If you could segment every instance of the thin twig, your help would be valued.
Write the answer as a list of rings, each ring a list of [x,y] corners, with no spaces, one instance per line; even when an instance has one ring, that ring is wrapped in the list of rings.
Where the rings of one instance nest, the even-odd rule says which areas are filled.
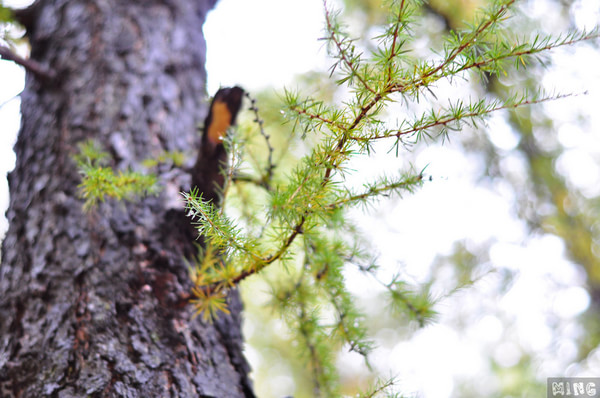
[[[11,97],[4,101],[5,102],[0,103],[0,109],[2,108],[9,103],[14,100],[18,98],[21,94],[21,92],[19,92],[19,93]]]
[[[341,59],[355,76],[357,77],[366,90],[367,90],[374,94],[377,92],[372,88],[368,84],[355,67],[353,61],[349,59],[345,49],[342,47],[343,41],[338,40],[335,34],[336,33],[331,20],[331,16],[328,8],[326,0],[324,0],[325,13],[327,28],[330,33],[330,39],[332,40],[339,52]]]
[[[12,61],[24,67],[24,68],[43,80],[50,80],[54,79],[56,75],[54,71],[49,69],[37,62],[31,59],[27,59],[20,56],[16,54],[9,48],[4,46],[0,46],[0,58],[3,59]]]
[[[291,110],[299,114],[305,115],[311,119],[315,119],[327,124],[335,127],[339,129],[346,129],[346,126],[345,126],[330,119],[324,117],[320,114],[314,114],[309,112],[304,108],[303,108],[296,106],[291,106],[290,109]]]
[[[270,135],[265,132],[264,125],[264,121],[259,115],[259,110],[256,104],[256,99],[250,96],[250,95],[247,91],[245,94],[247,98],[251,101],[250,109],[255,115],[254,122],[258,124],[260,133],[264,138],[268,151],[267,164],[265,174],[262,178],[262,185],[268,190],[270,189],[270,185],[275,167],[276,167],[273,161],[273,157],[274,149],[270,141]]]
[[[399,9],[397,21],[395,27],[393,34],[393,39],[391,47],[390,55],[388,59],[389,64],[388,71],[387,84],[390,85],[392,78],[392,64],[393,60],[396,55],[396,45],[399,33],[399,28],[404,9],[405,4],[405,0],[402,0]]]

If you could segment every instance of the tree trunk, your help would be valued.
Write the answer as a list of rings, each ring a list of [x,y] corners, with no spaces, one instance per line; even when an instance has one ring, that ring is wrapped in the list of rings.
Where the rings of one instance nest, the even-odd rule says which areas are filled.
[[[194,253],[194,240],[188,236],[178,191],[189,188],[190,175],[183,170],[159,166],[158,174],[163,190],[161,194],[131,203],[108,201],[89,213],[83,213],[77,186],[80,180],[72,158],[78,143],[93,137],[111,153],[114,167],[141,169],[140,162],[166,151],[196,149],[200,138],[197,128],[205,113],[205,46],[201,25],[216,0],[39,0],[19,17],[26,27],[31,44],[31,57],[57,74],[52,82],[28,75],[22,98],[22,126],[16,146],[17,164],[9,179],[11,200],[7,215],[11,225],[2,246],[0,273],[0,397],[72,397],[93,396],[162,397],[253,397],[242,347],[239,296],[230,297],[232,316],[222,316],[213,326],[191,318],[192,310],[181,303],[190,286],[184,259]],[[196,154],[190,153],[192,165]]]

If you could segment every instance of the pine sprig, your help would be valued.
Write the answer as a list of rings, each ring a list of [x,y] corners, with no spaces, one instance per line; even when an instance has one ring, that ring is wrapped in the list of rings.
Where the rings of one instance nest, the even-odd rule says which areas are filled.
[[[378,380],[377,383],[372,386],[367,390],[358,394],[358,397],[363,398],[374,398],[385,394],[385,398],[386,397],[402,398],[402,396],[391,391],[392,387],[397,386],[397,381],[393,378],[388,379]]]
[[[310,310],[304,301],[300,300],[296,303],[297,309],[297,321],[299,336],[303,342],[306,349],[304,353],[307,356],[313,383],[313,392],[315,397],[325,397],[334,395],[336,385],[331,378],[335,376],[332,370],[334,368],[333,363],[332,352],[329,348],[324,330],[319,324],[319,312],[315,309]]]
[[[87,211],[95,207],[99,202],[103,202],[108,198],[131,201],[141,196],[157,194],[160,190],[156,174],[143,174],[139,172],[130,170],[122,171],[116,171],[108,165],[110,156],[100,145],[92,140],[80,143],[78,152],[73,155],[73,159],[77,165],[82,180],[78,187],[80,197],[85,200],[83,208]]]
[[[461,72],[475,69],[478,73],[485,72],[495,74],[506,73],[503,61],[513,58],[515,61],[515,67],[526,67],[527,57],[537,55],[544,52],[561,47],[599,38],[599,28],[597,27],[590,31],[572,31],[556,36],[557,37],[536,35],[533,40],[525,39],[517,39],[511,43],[501,40],[497,40],[492,43],[481,43],[477,46],[480,51],[470,51],[463,53],[464,57],[461,61],[454,64],[451,70],[451,74],[457,74]],[[481,51],[482,46],[485,51]]]
[[[365,184],[363,193],[354,193],[350,191],[335,202],[328,204],[327,208],[334,209],[344,207],[354,206],[359,204],[366,205],[371,201],[387,197],[393,194],[400,198],[403,192],[412,193],[423,184],[424,177],[423,172],[416,174],[410,174],[403,176],[396,180],[383,177],[380,181]]]
[[[204,201],[201,194],[195,187],[190,193],[183,192],[182,195],[186,203],[186,210],[188,215],[197,229],[199,234],[209,240],[211,246],[217,250],[222,250],[228,253],[233,252],[246,254],[259,262],[263,258],[254,251],[255,243],[245,237],[232,221],[225,216],[220,209],[215,208],[212,203]]]
[[[526,92],[522,94],[515,94],[503,100],[497,100],[489,101],[484,99],[466,103],[462,100],[450,101],[448,107],[436,111],[432,109],[412,120],[403,120],[398,128],[382,132],[378,131],[365,137],[350,135],[349,139],[359,142],[369,142],[389,138],[395,138],[398,142],[415,137],[414,142],[418,142],[425,138],[434,139],[430,131],[439,127],[439,132],[436,136],[447,137],[449,130],[454,131],[462,130],[464,124],[470,124],[476,127],[478,121],[484,120],[486,116],[498,111],[526,106],[567,98],[576,94],[548,94],[541,92],[534,94]]]
[[[227,292],[223,289],[214,289],[209,291],[196,286],[192,288],[192,292],[196,298],[189,301],[196,308],[193,317],[200,315],[205,322],[211,322],[218,317],[220,313],[229,314],[229,310],[227,306]]]
[[[411,318],[416,319],[420,328],[433,321],[437,314],[433,307],[434,300],[427,291],[417,291],[410,285],[396,276],[391,282],[382,285],[387,289],[389,307],[393,313],[401,313],[407,310]]]
[[[357,310],[351,294],[345,289],[344,278],[341,271],[344,267],[344,259],[352,255],[344,242],[334,237],[329,237],[321,231],[314,231],[304,235],[304,251],[305,264],[304,269],[312,276],[315,286],[335,313],[335,321],[329,326],[330,330],[328,337],[330,342],[338,341],[342,344],[348,344],[349,350],[359,353],[369,365],[368,357],[373,347],[373,343],[367,337],[367,333],[363,315]]]
[[[327,2],[324,0],[327,36],[321,39],[329,41],[330,49],[329,53],[332,58],[336,60],[330,69],[330,78],[338,68],[344,77],[336,81],[339,85],[347,83],[351,86],[354,85],[355,79],[359,81],[363,89],[375,94],[376,92],[370,85],[369,81],[372,75],[368,67],[362,61],[362,54],[357,52],[354,42],[349,36],[342,31],[338,19],[339,14],[327,8]]]

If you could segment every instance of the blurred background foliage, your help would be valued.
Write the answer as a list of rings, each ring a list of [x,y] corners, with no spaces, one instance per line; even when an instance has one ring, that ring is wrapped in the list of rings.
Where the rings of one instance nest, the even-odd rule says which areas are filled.
[[[510,213],[522,231],[506,243],[501,236],[477,237],[466,235],[456,239],[450,250],[433,254],[433,261],[414,278],[415,283],[434,298],[439,315],[435,325],[420,330],[414,319],[393,318],[375,289],[360,286],[354,289],[378,347],[373,364],[377,371],[398,376],[403,392],[419,391],[425,383],[446,383],[446,387],[433,392],[421,391],[425,397],[522,397],[545,396],[546,377],[584,375],[599,376],[600,284],[598,201],[600,154],[597,146],[584,144],[599,138],[597,127],[589,119],[589,108],[579,109],[560,100],[553,104],[514,109],[493,116],[493,123],[453,135],[441,150],[457,153],[468,163],[473,186],[494,192],[507,200]],[[293,336],[271,308],[273,287],[286,271],[268,268],[264,276],[247,281],[242,290],[246,305],[246,333],[258,396],[264,397],[279,396],[291,393],[296,397],[311,397],[310,376],[295,354],[297,349]],[[590,7],[597,19],[599,6],[578,1],[521,1],[516,9],[521,15],[508,21],[519,37],[531,38],[537,33],[551,33],[582,28],[576,17],[583,7]],[[441,37],[451,29],[461,29],[486,2],[482,0],[432,0],[422,8],[422,23],[417,27],[415,55],[426,57],[431,49],[441,48]],[[573,56],[574,49],[566,49],[542,58],[540,64],[507,71],[506,77],[474,80],[469,83],[473,96],[504,99],[516,88],[528,88],[533,92],[541,85],[549,89],[544,76],[554,73],[556,59]],[[344,19],[354,36],[367,38],[360,43],[366,50],[386,20],[386,8],[383,0],[344,0]],[[341,377],[342,393],[351,394],[373,382],[373,376],[359,358],[341,351],[338,360]],[[324,73],[312,72],[297,78],[297,86],[319,98],[343,98],[344,94]],[[355,213],[366,229],[366,237],[376,238],[371,229],[394,212],[397,207],[413,205],[420,200],[384,202],[378,209]],[[280,99],[268,89],[258,96],[271,136],[286,137],[287,126],[278,131]],[[396,363],[420,356],[425,361],[435,361],[436,353],[446,350],[446,359],[431,364],[430,380],[420,383],[408,364],[397,368]],[[591,178],[572,180],[568,162],[576,153],[589,160]],[[419,144],[397,162],[418,164],[421,152],[443,144]],[[560,270],[535,258],[536,250],[554,252],[561,260]],[[506,251],[524,252],[532,248],[533,255],[506,265]],[[302,154],[302,143],[287,140],[282,152]],[[578,86],[561,86],[562,92],[580,93],[587,82],[580,81]],[[407,269],[402,253],[392,253],[398,269]],[[598,54],[596,43],[582,43],[586,51]],[[455,365],[457,369],[446,369],[452,378],[439,380],[445,372],[436,369]],[[432,173],[434,180],[428,184],[439,184],[445,175]],[[435,344],[437,332],[447,335]],[[400,227],[410,231],[414,226],[408,223]],[[459,341],[458,348],[444,346]],[[564,106],[567,112],[552,112]],[[346,275],[350,284],[353,275]]]

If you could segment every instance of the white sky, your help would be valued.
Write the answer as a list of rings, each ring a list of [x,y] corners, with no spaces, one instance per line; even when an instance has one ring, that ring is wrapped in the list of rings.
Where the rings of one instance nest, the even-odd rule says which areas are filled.
[[[291,82],[293,76],[325,65],[325,52],[319,39],[323,35],[322,0],[259,0],[253,1],[221,0],[210,14],[204,26],[204,31],[207,42],[207,55],[208,93],[214,93],[219,87],[239,84],[249,90],[271,86],[278,88]]]
[[[405,264],[405,272],[417,281],[422,278],[436,255],[450,253],[454,241],[466,237],[476,242],[497,239],[490,254],[493,266],[519,270],[519,276],[509,293],[494,305],[514,315],[514,330],[506,330],[498,317],[493,313],[479,320],[465,337],[441,323],[417,332],[412,340],[399,342],[391,351],[378,350],[374,361],[383,372],[401,374],[409,391],[421,391],[423,398],[451,397],[455,377],[479,377],[484,361],[479,348],[486,343],[498,344],[497,361],[509,365],[521,352],[515,341],[523,347],[536,347],[542,351],[547,348],[549,328],[540,316],[549,306],[567,320],[586,309],[589,299],[581,287],[581,276],[564,256],[564,247],[559,239],[549,236],[528,237],[522,223],[511,215],[512,193],[502,187],[492,190],[479,186],[471,171],[478,165],[449,145],[442,148],[432,146],[419,154],[417,168],[429,164],[428,173],[440,178],[424,187],[423,191],[397,204],[384,204],[382,209],[363,219],[362,226],[373,231],[372,240],[382,252],[381,261],[388,265]],[[322,0],[221,0],[210,14],[204,29],[207,41],[208,93],[213,94],[219,87],[238,84],[249,90],[272,86],[278,89],[292,82],[293,76],[314,69],[324,69],[328,66],[322,43]],[[600,103],[600,69],[591,66],[600,64],[599,52],[583,48],[562,59],[569,64],[559,64],[560,70],[551,70],[542,82],[549,87],[559,86],[566,91],[578,91],[583,80],[590,95],[544,105],[564,122],[557,123],[559,140],[570,149],[559,165],[577,184],[597,196],[600,185],[600,138],[598,133],[600,113],[596,111]],[[0,107],[0,177],[14,166],[13,146],[19,122],[19,98],[11,99],[23,88],[23,72],[10,62],[0,61],[0,104],[7,103]],[[489,122],[498,133],[495,139],[501,148],[509,149],[516,144],[506,124],[499,118]],[[598,10],[594,2],[582,1],[578,18],[588,26],[598,21],[598,15],[585,10]],[[493,277],[477,288],[472,300],[462,296],[446,305],[476,306],[477,294],[485,295],[485,288],[495,284]],[[567,286],[561,291],[560,300],[547,300],[553,286],[545,282],[551,277],[560,277]],[[547,367],[541,370],[540,377],[565,375],[566,369],[549,360]],[[0,212],[7,207],[7,182],[0,179]],[[574,115],[576,109],[586,111],[589,119],[582,127]],[[405,242],[400,260],[395,255],[399,242]],[[359,291],[365,287],[357,284],[350,279],[350,288]],[[281,397],[294,391],[282,390],[273,392]],[[503,334],[510,332],[518,336],[508,341]],[[0,216],[0,233],[5,229],[4,218]],[[392,157],[382,160],[394,165]]]
[[[11,62],[4,61],[0,61],[0,237],[3,236],[7,226],[4,212],[8,205],[8,184],[5,176],[7,172],[14,168],[15,156],[12,149],[14,145],[18,131],[20,122],[20,100],[17,96],[23,88],[24,84],[24,73],[22,69]]]

